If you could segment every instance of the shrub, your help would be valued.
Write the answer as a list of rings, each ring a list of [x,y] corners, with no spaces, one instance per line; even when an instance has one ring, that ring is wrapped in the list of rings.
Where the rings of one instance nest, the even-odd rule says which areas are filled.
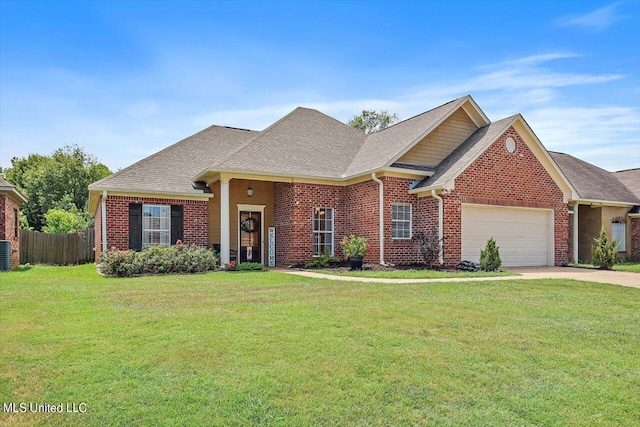
[[[352,234],[352,235],[344,237],[341,242],[342,249],[344,255],[347,259],[353,257],[361,257],[365,256],[370,246],[367,243],[367,239],[363,237],[357,237]]]
[[[229,270],[232,271],[259,271],[264,269],[264,268],[263,264],[254,262],[243,262],[245,263],[236,264],[233,269]]]
[[[304,268],[312,269],[317,268],[324,268],[329,267],[331,262],[338,262],[338,259],[330,254],[330,253],[327,249],[323,254],[316,257],[310,261],[304,264]]]
[[[419,232],[412,238],[418,242],[417,248],[424,261],[429,268],[432,268],[434,263],[438,260],[442,250],[442,239],[440,239],[434,226],[429,232],[425,233]]]
[[[618,253],[619,243],[614,240],[609,240],[606,235],[604,228],[601,228],[600,234],[598,238],[593,238],[596,244],[591,246],[592,260],[593,264],[601,269],[611,270],[616,261]]]
[[[107,275],[125,277],[146,274],[185,273],[194,273],[214,270],[218,265],[219,260],[214,251],[205,248],[201,248],[194,245],[185,245],[179,240],[175,246],[151,246],[139,252],[128,250],[121,251],[114,247],[102,255],[102,272]]]
[[[487,242],[487,244],[484,250],[481,250],[480,261],[480,269],[487,272],[498,271],[501,265],[501,261],[499,253],[499,248],[496,243],[492,236]]]

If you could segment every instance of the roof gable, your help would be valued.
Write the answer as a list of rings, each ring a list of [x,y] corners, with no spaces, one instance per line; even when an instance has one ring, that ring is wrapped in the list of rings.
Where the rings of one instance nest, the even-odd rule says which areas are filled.
[[[412,164],[436,167],[463,142],[469,138],[478,128],[473,121],[462,108],[459,108],[437,127],[397,160],[398,162]]]
[[[468,167],[491,145],[506,131],[513,126],[535,156],[563,192],[565,200],[569,200],[575,192],[570,183],[566,178],[521,115],[519,114],[494,122],[487,126],[480,128],[455,150],[438,166],[434,175],[425,179],[417,185],[409,192],[416,193],[423,193],[433,190],[451,190],[455,188],[455,179]]]
[[[467,95],[396,124],[381,131],[368,135],[362,147],[355,157],[346,171],[344,176],[353,176],[389,166],[398,160],[460,108],[464,108],[468,116],[473,111],[470,116],[472,120],[476,121],[480,120],[484,126],[490,122],[477,105],[471,96]]]
[[[18,204],[25,203],[29,200],[16,188],[16,186],[7,181],[2,177],[0,175],[0,194],[6,194],[18,203]]]

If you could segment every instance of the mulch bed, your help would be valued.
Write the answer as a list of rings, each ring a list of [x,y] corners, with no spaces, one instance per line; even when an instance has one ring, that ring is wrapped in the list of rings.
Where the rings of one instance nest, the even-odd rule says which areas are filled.
[[[430,270],[428,269],[439,271],[458,271],[456,270],[449,270],[442,268],[428,268],[427,264],[415,263],[410,264],[401,264],[385,266],[378,264],[364,264],[362,270],[363,271],[386,271],[409,270]],[[322,270],[329,270],[342,273],[343,272],[351,271],[348,261],[340,262],[341,263],[333,262],[328,267],[318,268]],[[296,264],[288,267],[292,269],[307,270],[315,270],[311,268],[305,268],[304,264]]]

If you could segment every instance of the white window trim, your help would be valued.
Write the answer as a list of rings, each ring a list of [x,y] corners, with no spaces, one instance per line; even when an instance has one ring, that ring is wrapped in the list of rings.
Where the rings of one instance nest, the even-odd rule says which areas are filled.
[[[626,225],[624,222],[620,221],[613,221],[611,225],[612,227],[612,239],[619,243],[620,245],[618,249],[619,252],[626,252]],[[615,239],[614,232],[614,225],[617,224],[621,226],[622,232],[622,240],[618,241],[620,240]]]
[[[167,246],[171,245],[171,205],[157,204],[142,204],[142,227],[141,225],[142,232],[142,247],[143,249],[150,246]],[[145,207],[166,207],[169,213],[168,224],[168,229],[151,229],[145,228],[145,224],[144,217]],[[144,238],[145,232],[167,232],[169,235],[166,245],[161,243],[157,245],[153,244],[146,244]]]
[[[331,207],[317,206],[312,208],[312,214],[311,218],[312,224],[312,252],[315,241],[315,234],[330,234],[331,248],[331,256],[334,256],[335,246],[334,234],[335,232],[335,209]],[[332,213],[331,218],[331,231],[325,231],[315,230],[315,215],[316,209],[321,210],[331,210]],[[321,254],[314,254],[313,257],[317,257],[321,256]]]
[[[397,203],[395,202],[391,204],[392,208],[391,217],[391,232],[392,240],[412,240],[412,203]],[[402,220],[393,218],[393,206],[409,206],[409,220]],[[401,223],[409,223],[409,237],[394,237],[394,225]]]

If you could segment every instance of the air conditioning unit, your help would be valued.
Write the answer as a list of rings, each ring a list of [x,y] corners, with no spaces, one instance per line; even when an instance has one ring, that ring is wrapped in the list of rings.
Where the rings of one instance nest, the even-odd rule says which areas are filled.
[[[7,240],[0,240],[0,271],[6,271],[10,270],[11,243],[11,241]]]

